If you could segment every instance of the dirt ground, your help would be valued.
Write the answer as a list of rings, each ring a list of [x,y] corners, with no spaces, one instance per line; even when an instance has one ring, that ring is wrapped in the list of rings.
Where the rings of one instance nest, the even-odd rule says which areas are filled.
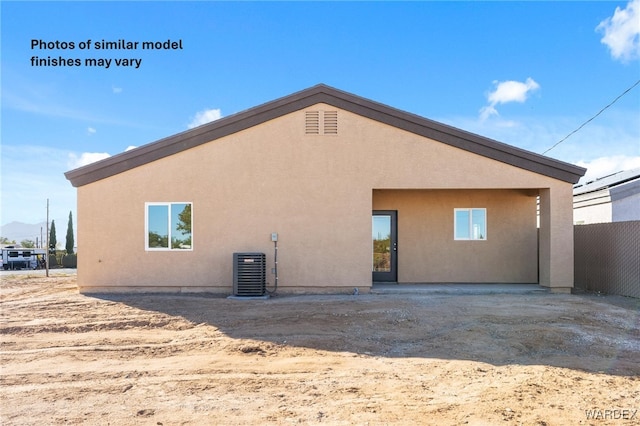
[[[14,276],[1,276],[0,422],[4,424],[199,425],[319,424],[340,425],[430,424],[437,425],[573,425],[640,424],[640,300],[611,296],[532,294],[436,295],[278,296],[265,301],[240,301],[223,298],[183,295],[78,295],[74,276]]]

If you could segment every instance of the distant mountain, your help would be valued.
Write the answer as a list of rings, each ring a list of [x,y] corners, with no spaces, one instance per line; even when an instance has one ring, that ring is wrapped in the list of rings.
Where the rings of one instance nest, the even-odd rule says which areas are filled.
[[[10,240],[15,240],[17,244],[26,239],[36,241],[36,237],[40,242],[41,236],[46,240],[47,236],[46,235],[47,223],[43,222],[39,224],[30,224],[14,221],[0,227],[0,236],[5,237]],[[56,229],[58,238],[60,238],[58,232],[61,232]],[[66,234],[66,223],[64,231]],[[64,240],[64,235],[62,237]]]

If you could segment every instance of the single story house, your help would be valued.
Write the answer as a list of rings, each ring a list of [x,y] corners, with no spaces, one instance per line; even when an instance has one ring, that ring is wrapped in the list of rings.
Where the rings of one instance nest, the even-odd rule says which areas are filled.
[[[574,224],[578,225],[600,223],[640,220],[640,167],[630,170],[622,171],[574,186],[573,196],[574,204]]]
[[[78,285],[81,292],[232,292],[233,253],[266,253],[268,284],[274,285],[273,265],[277,253],[279,293],[306,293],[367,292],[375,282],[414,283],[538,283],[556,292],[569,292],[573,286],[573,216],[572,191],[585,169],[438,123],[325,85],[316,86],[65,173],[78,192],[78,242],[83,248],[78,260]],[[271,236],[277,232],[277,252]],[[537,227],[537,201],[541,220]]]

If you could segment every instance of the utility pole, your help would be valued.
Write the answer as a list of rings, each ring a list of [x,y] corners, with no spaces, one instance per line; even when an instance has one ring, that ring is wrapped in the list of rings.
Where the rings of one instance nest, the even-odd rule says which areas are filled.
[[[46,252],[46,277],[49,277],[49,258],[50,254],[49,241],[49,199],[47,199],[47,219],[46,223],[47,233],[48,239],[47,237]]]

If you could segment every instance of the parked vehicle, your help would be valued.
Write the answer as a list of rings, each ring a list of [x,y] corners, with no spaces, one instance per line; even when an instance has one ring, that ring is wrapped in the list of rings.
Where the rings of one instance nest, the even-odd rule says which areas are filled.
[[[40,268],[43,265],[46,258],[46,249],[26,248],[17,248],[13,246],[8,246],[1,249],[0,266],[5,270],[36,269]]]

